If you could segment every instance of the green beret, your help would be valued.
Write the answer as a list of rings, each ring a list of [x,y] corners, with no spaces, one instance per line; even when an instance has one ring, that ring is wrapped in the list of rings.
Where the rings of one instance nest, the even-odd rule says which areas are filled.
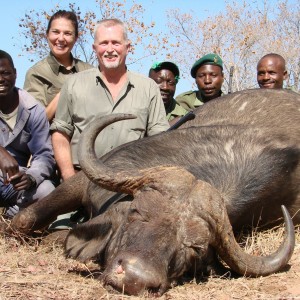
[[[215,53],[211,53],[202,57],[194,63],[194,64],[191,69],[191,75],[194,79],[196,77],[196,73],[199,67],[206,64],[216,65],[220,67],[223,71],[223,62],[221,58],[216,54]]]
[[[170,70],[175,76],[176,81],[177,83],[180,78],[180,74],[178,66],[175,63],[167,61],[163,61],[165,62],[156,62],[152,65],[150,70],[159,71],[163,69]]]

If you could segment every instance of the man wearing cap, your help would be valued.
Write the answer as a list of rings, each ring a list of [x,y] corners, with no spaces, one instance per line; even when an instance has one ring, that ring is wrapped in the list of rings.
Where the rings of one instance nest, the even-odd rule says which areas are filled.
[[[197,91],[189,91],[181,94],[176,97],[176,101],[183,107],[188,110],[192,110],[201,105],[211,100],[221,96],[222,94],[221,88],[224,80],[223,67],[223,63],[221,58],[216,54],[210,53],[197,60],[192,67],[191,72],[191,76],[195,79],[198,89]]]
[[[176,86],[178,82],[180,74],[178,66],[171,62],[165,61],[163,62],[157,62],[153,64],[149,71],[149,77],[155,81],[159,87],[160,91],[165,107],[167,120],[169,121],[170,125],[173,125],[181,117],[185,115],[188,111],[181,106],[175,101],[174,96],[176,90]]]

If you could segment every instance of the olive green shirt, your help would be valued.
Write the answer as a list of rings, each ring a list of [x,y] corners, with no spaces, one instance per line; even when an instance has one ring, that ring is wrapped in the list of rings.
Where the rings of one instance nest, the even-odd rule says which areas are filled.
[[[156,134],[167,130],[169,127],[164,106],[158,85],[151,79],[142,75],[127,70],[127,80],[117,99],[114,101],[107,87],[102,79],[102,75],[98,68],[92,68],[69,77],[62,88],[55,117],[49,130],[62,132],[71,138],[71,149],[73,165],[78,166],[77,147],[80,135],[83,129],[94,119],[106,115],[114,113],[127,113],[136,115],[137,119],[119,121],[108,126],[100,133],[96,140],[95,148],[98,158],[116,147],[125,143]]]
[[[204,103],[200,97],[200,100],[197,96],[197,91],[187,91],[189,92],[185,92],[179,95],[175,98],[178,103],[185,109],[189,111],[190,111],[196,108]]]
[[[187,91],[189,92],[185,92],[179,95],[175,98],[178,103],[185,109],[189,111],[193,110],[201,105],[202,105],[205,103],[201,98],[201,94],[199,99],[199,97],[200,96],[196,95],[201,93],[196,93],[199,91]],[[220,96],[224,95],[222,94],[224,93],[220,92]]]
[[[63,84],[70,75],[88,69],[92,68],[93,66],[87,63],[73,57],[73,67],[69,70],[57,61],[51,52],[47,57],[38,62],[29,69],[26,74],[24,85],[24,89],[31,94],[34,98],[40,102],[46,107],[53,99],[60,90]]]
[[[166,108],[167,120],[170,121],[176,118],[177,117],[181,117],[188,113],[188,110],[185,109],[177,103],[175,99],[173,99],[169,106]]]

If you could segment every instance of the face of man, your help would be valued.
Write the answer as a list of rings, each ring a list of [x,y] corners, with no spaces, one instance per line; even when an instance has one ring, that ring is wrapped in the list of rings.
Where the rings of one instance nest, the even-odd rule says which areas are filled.
[[[198,88],[204,101],[208,101],[213,99],[219,97],[221,93],[221,88],[224,80],[224,76],[222,70],[219,66],[206,64],[199,67],[196,73],[196,75],[195,80]]]
[[[284,62],[280,59],[281,58],[269,56],[271,57],[267,57],[260,60],[257,66],[257,81],[260,88],[268,88],[270,89],[283,88],[283,82],[287,77],[287,72],[285,69]]]
[[[160,89],[161,94],[165,107],[167,107],[171,102],[174,97],[174,96],[176,89],[176,82],[174,73],[172,71],[165,69],[163,69],[159,71],[151,70],[149,77],[153,79],[158,85]]]
[[[122,26],[118,25],[107,27],[100,25],[97,30],[95,41],[93,45],[93,48],[96,53],[99,63],[101,70],[105,69],[115,69],[121,66],[125,66],[125,62],[127,54],[128,54],[130,45],[128,41],[125,40]]]
[[[4,58],[0,59],[0,98],[2,97],[6,97],[13,89],[15,85],[16,79],[16,71],[11,65],[8,59]]]

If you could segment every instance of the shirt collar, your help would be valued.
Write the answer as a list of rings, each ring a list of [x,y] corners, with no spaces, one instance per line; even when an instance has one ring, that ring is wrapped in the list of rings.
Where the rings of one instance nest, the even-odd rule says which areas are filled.
[[[58,76],[59,72],[66,73],[63,71],[67,69],[64,66],[58,62],[52,52],[51,51],[47,58],[47,62],[49,63],[50,67],[54,73],[55,74]],[[77,60],[75,59],[74,59],[72,54],[70,54],[72,59],[72,67],[71,69],[72,73],[77,72],[79,72],[77,64]],[[69,72],[70,71],[66,72],[69,73]]]
[[[177,104],[175,99],[173,98],[170,102],[166,108],[165,106],[166,114],[167,114],[172,112],[175,108],[176,104]]]
[[[127,80],[126,85],[129,86],[134,87],[134,79],[131,73],[127,68],[126,66],[127,78]],[[103,76],[101,72],[100,73],[100,69],[98,66],[96,74],[96,81],[95,81],[98,86],[99,82],[101,84],[103,83],[104,84],[103,80]]]

